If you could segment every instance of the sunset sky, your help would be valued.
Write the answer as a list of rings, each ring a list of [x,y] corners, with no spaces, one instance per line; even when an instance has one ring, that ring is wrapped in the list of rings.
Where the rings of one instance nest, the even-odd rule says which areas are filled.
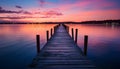
[[[99,20],[117,19],[120,19],[120,0],[0,0],[0,21],[20,21],[37,22],[56,22],[71,21],[78,22],[82,21]]]

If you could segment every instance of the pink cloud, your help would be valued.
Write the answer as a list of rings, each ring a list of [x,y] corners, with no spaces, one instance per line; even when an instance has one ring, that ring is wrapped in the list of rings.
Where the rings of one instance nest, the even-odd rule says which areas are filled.
[[[92,8],[97,9],[101,9],[108,8],[113,9],[111,8],[116,6],[117,5],[113,2],[109,2],[105,0],[96,0],[95,2],[91,3],[92,7]]]
[[[84,21],[88,20],[86,21],[93,20],[100,20],[113,19],[120,19],[120,13],[119,15],[120,10],[116,9],[117,10],[99,10],[87,11],[83,11],[79,13],[69,14],[71,15],[67,16],[69,18],[73,20],[71,21]]]
[[[21,12],[25,14],[18,14],[14,15],[16,14],[12,15],[14,14],[8,14],[4,16],[0,17],[0,19],[21,19],[34,18],[55,18],[59,16],[62,16],[63,14],[63,13],[56,10],[51,10],[47,11],[43,11],[35,12],[31,13],[33,12],[21,11]],[[31,15],[28,15],[29,14]]]
[[[63,14],[63,13],[56,10],[51,10],[47,11],[43,11],[35,13],[36,14],[40,16],[40,18],[54,18],[60,16],[64,15]]]
[[[51,11],[46,11],[41,14],[46,15],[55,15],[57,16],[64,15],[60,12],[54,11],[55,10],[49,10]]]
[[[81,0],[83,1],[79,0],[77,2],[73,3],[68,3],[56,6],[58,8],[64,11],[69,10],[73,10],[73,8],[79,8],[77,9],[88,10],[86,8],[91,8],[89,10],[98,9],[102,9],[106,8],[113,7],[116,5],[114,2],[110,2],[106,0]],[[52,5],[52,4],[51,3],[51,5]],[[53,5],[54,5],[54,4],[53,3]]]

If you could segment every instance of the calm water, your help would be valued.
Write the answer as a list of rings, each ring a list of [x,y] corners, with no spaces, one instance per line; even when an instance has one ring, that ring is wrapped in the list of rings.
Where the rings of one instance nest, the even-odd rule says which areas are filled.
[[[46,42],[46,30],[50,30],[50,28],[51,28],[55,25],[51,25],[50,23],[50,25],[40,24],[41,25],[35,24],[37,25],[33,24],[34,25],[30,24],[18,25],[6,24],[8,25],[0,25],[0,69],[24,69],[30,64],[32,60],[36,55],[36,41],[35,37],[36,39],[36,34],[40,34],[41,40],[41,47],[43,47],[43,46]]]
[[[79,33],[78,42],[79,46],[83,49],[84,35],[88,35],[89,36],[88,55],[87,55],[89,59],[90,59],[95,63],[98,68],[103,69],[120,69],[119,64],[120,66],[120,26],[115,26],[117,27],[112,26],[100,25],[69,25],[71,29],[72,28],[76,28],[74,29],[78,28],[79,29]]]
[[[41,48],[43,47],[46,42],[46,30],[50,30],[50,28],[54,28],[52,27],[56,25],[49,24],[51,25],[46,24],[42,24],[38,25],[32,24],[21,25],[13,24],[15,25],[3,24],[5,25],[0,25],[0,69],[25,69],[32,61],[32,60],[36,55],[36,47],[35,36],[36,34],[40,34],[41,38]],[[71,23],[70,28],[78,28],[79,30],[78,44],[83,50],[83,43],[84,35],[88,35],[89,37],[88,56],[87,54],[88,58],[92,60],[94,64],[98,65],[96,66],[102,69],[119,69],[120,59],[120,27],[117,26],[113,27],[115,26],[97,25],[75,25],[77,24],[73,25]]]

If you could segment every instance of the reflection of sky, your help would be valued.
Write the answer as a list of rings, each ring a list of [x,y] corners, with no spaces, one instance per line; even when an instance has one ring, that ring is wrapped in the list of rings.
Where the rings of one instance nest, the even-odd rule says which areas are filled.
[[[52,29],[54,25],[50,24],[52,25],[38,24],[32,24],[34,25],[30,24],[31,25],[27,24],[20,25],[16,24],[17,25],[13,24],[15,25],[3,24],[5,25],[0,25],[0,31],[1,29],[0,34],[0,62],[3,62],[1,63],[0,64],[0,69],[27,69],[24,67],[28,67],[28,66],[31,62],[34,57],[35,57],[36,53],[36,34],[39,34],[40,36],[40,46],[41,44],[40,48],[41,46],[41,49],[46,42],[46,30],[50,30],[51,27]]]
[[[0,20],[17,21],[30,21],[37,22],[35,21],[39,22],[58,21],[77,21],[94,20],[98,20],[115,19],[120,19],[119,13],[120,11],[120,7],[119,5],[120,1],[118,0],[22,0],[0,0],[0,7],[3,9],[0,9]],[[16,12],[21,11],[21,10],[23,11],[18,13],[20,14],[16,14]],[[5,12],[7,11],[12,11],[10,12]],[[20,7],[15,7],[18,6]],[[12,17],[14,18],[9,18]]]
[[[88,35],[94,37],[98,37],[101,39],[103,38],[100,38],[101,37],[108,38],[106,39],[110,38],[113,39],[111,38],[115,39],[113,38],[118,38],[120,32],[119,27],[114,29],[113,30],[111,25],[111,27],[107,26],[109,27],[105,26],[98,26],[94,25],[96,26],[89,25],[91,26],[87,25],[74,25],[70,28],[74,27],[72,28],[78,28],[79,30],[79,34],[82,35]]]
[[[16,65],[16,68],[11,68],[14,69],[18,69],[18,67],[21,67],[21,68],[19,69],[24,69],[20,66],[26,63],[26,65],[30,63],[30,62],[34,57],[36,52],[35,43],[35,36],[36,34],[40,34],[41,38],[41,43],[42,47],[43,45],[46,41],[46,30],[50,30],[54,25],[50,24],[51,25],[41,24],[42,25],[36,24],[31,24],[17,25],[17,24],[12,25],[8,25],[4,24],[6,25],[0,25],[0,30],[3,30],[1,31],[0,32],[0,61],[4,62],[1,64],[0,64],[0,67],[5,67],[5,66],[1,66],[1,65],[10,64],[12,65],[6,65],[6,67],[10,68],[11,67],[15,67]],[[88,35],[89,37],[88,53],[88,57],[94,61],[97,66],[106,69],[110,69],[109,67],[111,67],[111,69],[119,66],[118,64],[120,64],[120,59],[119,61],[120,55],[119,56],[120,50],[120,42],[119,44],[120,38],[119,36],[120,32],[120,27],[116,27],[112,28],[112,26],[105,26],[87,25],[80,25],[74,24],[76,25],[70,25],[70,28],[78,28],[79,30],[78,44],[83,50],[83,40],[84,35]],[[16,60],[18,62],[14,63],[10,63]],[[70,32],[71,34],[71,29]],[[2,69],[4,68],[0,68]],[[3,60],[4,59],[6,60]],[[18,61],[19,60],[21,61]],[[20,65],[17,65],[18,64]]]
[[[0,31],[0,35],[1,39],[3,35],[4,36],[7,38],[9,38],[7,37],[11,38],[24,36],[28,38],[28,39],[32,39],[30,38],[34,39],[37,33],[38,34],[43,38],[41,38],[44,42],[45,40],[46,35],[45,35],[47,30],[51,31],[50,30],[50,28],[51,28],[55,25],[47,25],[43,24],[39,25],[35,24],[37,25],[33,24],[35,25],[29,24],[31,25],[27,24],[27,25],[22,24],[24,25],[19,25],[15,24],[17,25],[1,25],[0,29],[3,31]]]
[[[95,61],[95,62],[98,66],[99,67],[106,69],[112,69],[116,68],[117,69],[118,65],[119,66],[118,64],[120,64],[120,58],[119,60],[120,56],[119,54],[120,52],[120,36],[119,38],[120,32],[120,27],[115,27],[113,30],[112,26],[104,26],[88,25],[70,25],[71,27],[69,28],[78,28],[79,30],[78,44],[83,50],[84,35],[88,35],[89,36],[88,51],[88,57],[94,61]]]

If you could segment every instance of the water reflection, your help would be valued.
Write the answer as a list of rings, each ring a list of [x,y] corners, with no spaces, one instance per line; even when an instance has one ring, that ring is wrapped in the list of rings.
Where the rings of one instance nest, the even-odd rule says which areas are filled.
[[[43,46],[46,42],[46,30],[51,30],[49,29],[56,25],[51,24],[47,25],[49,24],[25,24],[21,25],[15,24],[12,25],[8,24],[3,24],[5,25],[0,25],[0,63],[0,69],[25,69],[30,62],[31,64],[32,59],[36,56],[36,39],[35,41],[36,36],[34,35],[39,34],[40,34],[41,40],[41,46]],[[79,30],[78,44],[83,50],[83,43],[84,35],[88,35],[89,37],[88,54],[88,58],[92,59],[97,66],[103,69],[118,69],[120,62],[120,54],[119,56],[120,50],[120,31],[120,27],[118,26],[119,27],[114,26],[114,29],[112,26],[104,25],[85,25],[75,24],[71,24],[70,27],[70,35],[71,33],[71,28],[75,28],[74,29],[78,28]]]
[[[36,41],[35,37],[36,39],[36,34],[40,34],[41,40],[41,48],[43,47],[46,42],[46,30],[50,30],[50,28],[51,28],[55,25],[51,24],[50,25],[42,24],[22,24],[24,25],[20,24],[21,25],[17,24],[3,24],[5,25],[0,25],[0,62],[3,62],[1,63],[0,64],[0,69],[26,69],[24,68],[28,66],[28,64],[30,64],[32,60],[36,55]]]
[[[68,25],[70,26],[70,30],[69,30],[71,34],[71,28],[78,28],[79,30],[78,44],[83,50],[83,47],[84,35],[88,35],[89,37],[88,53],[88,57],[94,61],[95,61],[96,65],[101,68],[104,69],[112,69],[116,68],[116,69],[120,66],[117,64],[120,64],[120,58],[119,60],[120,56],[119,54],[120,52],[120,42],[119,44],[120,38],[120,27],[115,27],[115,25],[113,29],[113,26],[99,25],[79,25],[74,24],[72,25]]]

